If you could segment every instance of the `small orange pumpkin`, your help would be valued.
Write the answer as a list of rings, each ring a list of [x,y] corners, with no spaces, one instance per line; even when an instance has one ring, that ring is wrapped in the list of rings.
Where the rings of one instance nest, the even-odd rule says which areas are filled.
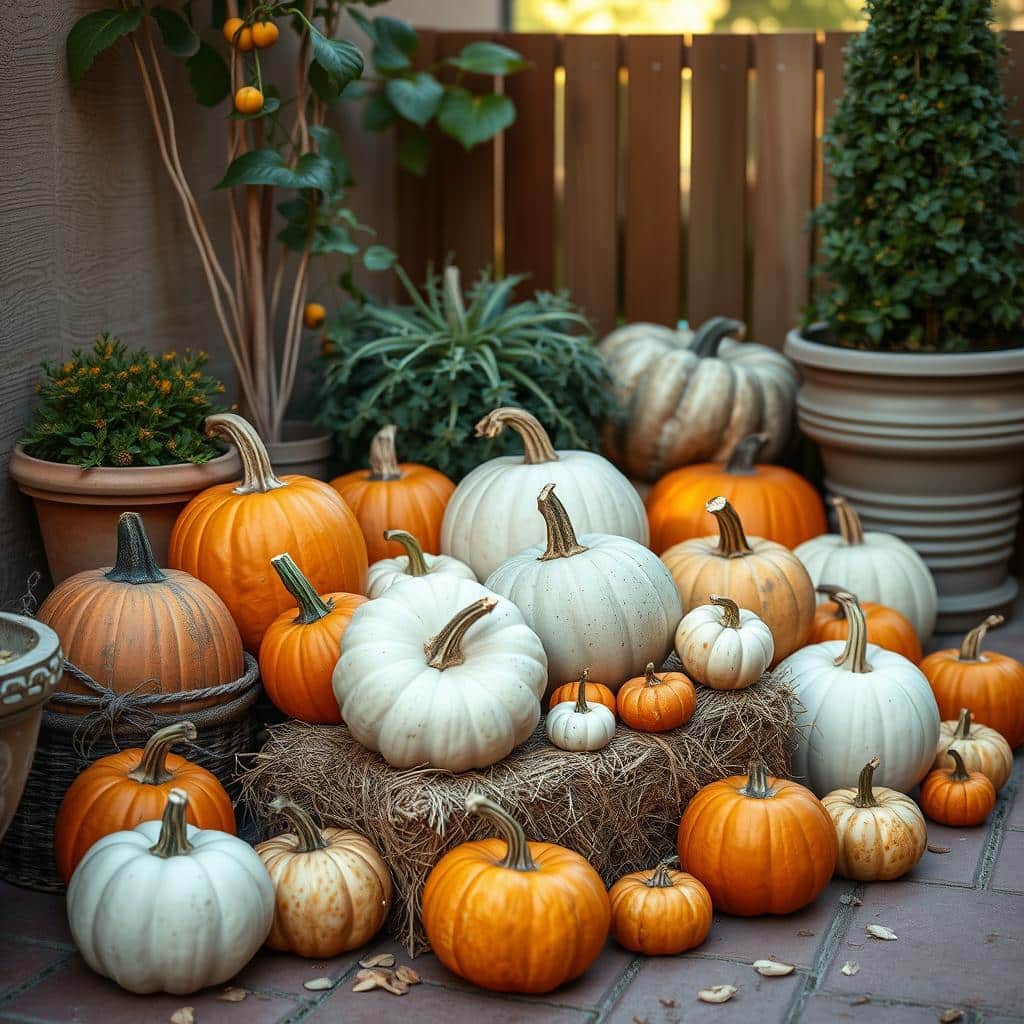
[[[941,722],[934,768],[953,768],[953,759],[947,755],[948,748],[955,745],[967,769],[980,771],[989,778],[997,792],[1009,781],[1013,770],[1013,752],[1003,736],[996,730],[973,722],[969,709],[962,708],[958,719]]]
[[[379,430],[371,442],[369,457],[370,469],[346,473],[332,480],[331,484],[353,510],[364,534],[370,563],[404,554],[403,548],[398,543],[382,539],[385,530],[399,529],[411,533],[419,540],[422,550],[432,554],[439,554],[441,526],[447,504],[456,485],[440,471],[423,464],[398,462],[395,445],[396,426],[388,425]]]
[[[183,790],[188,794],[187,821],[202,829],[214,829],[234,834],[236,827],[231,799],[217,778],[206,769],[169,751],[175,743],[196,740],[197,732],[193,722],[181,721],[159,729],[151,735],[144,749],[130,748],[99,759],[81,773],[66,792],[55,823],[54,853],[60,874],[67,881],[90,847],[98,840],[114,832],[133,829],[142,822],[161,819],[171,789]]]
[[[549,710],[561,702],[576,701],[578,697],[580,683],[584,683],[584,698],[587,703],[602,704],[616,714],[616,695],[603,683],[591,681],[589,677],[590,668],[585,668],[580,680],[563,684],[554,690],[549,701]]]
[[[875,602],[859,602],[867,627],[867,641],[902,655],[915,664],[921,662],[922,652],[920,642],[911,622],[899,611]],[[813,644],[833,640],[847,641],[849,633],[849,627],[842,605],[833,600],[818,605],[815,612],[811,636],[807,644]],[[816,589],[818,593],[832,595],[838,592],[846,592],[844,588],[821,583]]]
[[[273,557],[271,562],[283,584],[298,605],[282,613],[267,628],[260,646],[259,659],[261,676],[268,696],[278,709],[290,717],[310,723],[339,724],[342,720],[332,684],[333,671],[340,655],[342,637],[356,609],[367,602],[366,597],[341,592],[319,595],[288,553]]]
[[[690,720],[696,708],[696,693],[694,685],[686,675],[680,672],[655,673],[654,663],[647,663],[644,675],[628,679],[620,689],[617,696],[617,707],[619,716],[624,723],[637,731],[650,732],[663,732],[679,727]]]
[[[955,827],[981,825],[996,806],[996,791],[990,779],[981,771],[967,771],[956,747],[951,747],[945,752],[953,759],[954,767],[936,769],[928,774],[921,785],[919,802],[927,817],[941,824]]]

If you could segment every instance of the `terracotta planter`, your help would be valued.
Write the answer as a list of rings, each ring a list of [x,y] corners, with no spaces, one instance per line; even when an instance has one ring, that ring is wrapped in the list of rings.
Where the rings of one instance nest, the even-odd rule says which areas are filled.
[[[180,511],[193,496],[212,485],[241,478],[241,463],[234,449],[206,464],[129,468],[102,467],[87,469],[32,458],[18,444],[11,456],[10,473],[22,492],[34,500],[51,575],[55,584],[82,570],[113,565],[116,546],[117,522],[121,512],[134,511],[141,513],[158,563],[165,566],[171,529]]]
[[[278,442],[269,441],[265,443],[273,468],[278,475],[289,474],[300,474],[327,481],[330,476],[330,461],[334,447],[334,439],[319,426],[305,421],[286,421],[283,425],[283,439]]]
[[[43,708],[63,673],[63,658],[57,633],[33,619],[0,612],[0,839],[2,839],[19,803],[35,751]]]
[[[1024,492],[1024,349],[958,354],[911,354],[866,352],[827,346],[792,330],[783,349],[799,366],[805,379],[796,403],[800,428],[821,447],[828,491],[844,496],[856,507],[866,529],[895,533],[921,553],[935,577],[939,595],[938,631],[961,631],[975,625],[987,613],[1006,608],[1017,594],[1017,583],[1007,574]]]

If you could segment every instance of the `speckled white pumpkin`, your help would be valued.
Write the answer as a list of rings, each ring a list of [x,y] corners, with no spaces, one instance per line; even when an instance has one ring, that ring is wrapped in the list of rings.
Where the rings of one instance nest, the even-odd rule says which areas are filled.
[[[444,555],[435,555],[424,553],[417,539],[410,533],[400,530],[389,530],[384,532],[385,540],[397,542],[405,548],[406,555],[378,560],[368,568],[366,597],[372,599],[380,596],[393,584],[401,580],[433,574],[450,575],[476,581],[476,576],[470,567],[457,559]]]
[[[615,717],[609,708],[601,704],[587,702],[582,688],[585,684],[581,681],[580,692],[577,700],[560,702],[548,712],[545,724],[547,736],[553,745],[563,750],[577,752],[594,752],[602,749],[610,743],[615,733],[616,725]]]
[[[748,687],[758,680],[767,669],[774,656],[774,643],[771,630],[753,611],[740,608],[729,598],[712,595],[712,603],[696,607],[683,618],[675,632],[675,648],[684,670],[692,679],[713,689],[732,690]]]

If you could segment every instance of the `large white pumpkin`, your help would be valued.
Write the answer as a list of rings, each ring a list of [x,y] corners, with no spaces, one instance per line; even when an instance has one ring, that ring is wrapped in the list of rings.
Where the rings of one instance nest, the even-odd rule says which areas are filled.
[[[778,664],[776,671],[784,682],[793,687],[797,701],[797,744],[793,757],[792,775],[819,795],[856,785],[863,765],[877,755],[882,764],[875,781],[882,786],[906,793],[922,779],[932,766],[940,731],[939,711],[928,680],[916,666],[903,656],[866,642],[866,627],[862,609],[854,596],[840,591],[832,597],[843,606],[850,629],[848,641],[828,641],[802,648]]]
[[[441,533],[441,551],[468,564],[482,581],[509,556],[544,540],[544,527],[534,507],[535,496],[549,481],[558,485],[560,497],[580,531],[624,536],[646,546],[650,533],[643,501],[629,480],[610,462],[596,453],[573,450],[555,451],[543,426],[529,412],[514,408],[497,408],[476,425],[477,436],[495,437],[508,425],[523,438],[524,456],[499,456],[475,468],[459,483],[446,508]]]
[[[406,551],[405,555],[379,560],[370,565],[368,570],[366,594],[371,599],[378,597],[397,581],[412,577],[421,577],[430,574],[446,574],[476,581],[476,576],[469,566],[449,556],[424,553],[418,539],[404,530],[386,530],[384,534],[384,540],[398,542]]]
[[[649,549],[624,537],[596,533],[576,535],[571,517],[554,492],[554,484],[547,484],[536,501],[547,530],[547,544],[530,547],[509,558],[488,577],[485,586],[512,601],[541,640],[547,655],[551,689],[568,679],[579,678],[586,668],[614,691],[649,662],[660,665],[671,648],[674,632],[683,612],[672,574]]]
[[[935,625],[938,598],[934,580],[925,562],[910,545],[894,535],[877,532],[864,532],[856,511],[844,498],[836,497],[831,500],[837,512],[839,534],[825,534],[799,545],[794,552],[805,566],[816,588],[821,584],[838,586],[857,595],[860,600],[879,603],[895,609],[909,619],[922,643],[931,636]],[[818,604],[830,599],[827,594],[818,594]]]
[[[217,830],[201,830],[185,823],[187,796],[183,790],[172,789],[161,821],[146,821],[130,831],[115,832],[94,843],[74,872],[67,891],[67,912],[72,935],[85,962],[95,971],[129,991],[140,994],[160,992],[182,995],[228,981],[253,957],[268,935],[274,918],[275,896],[270,877],[255,851],[239,838]]]
[[[344,720],[353,736],[368,749],[379,752],[391,766],[403,768],[425,764],[454,772],[487,767],[502,759],[531,735],[539,720],[548,666],[541,642],[516,607],[475,582],[448,575],[429,575],[396,582],[381,596],[358,608],[346,630],[332,684]]]

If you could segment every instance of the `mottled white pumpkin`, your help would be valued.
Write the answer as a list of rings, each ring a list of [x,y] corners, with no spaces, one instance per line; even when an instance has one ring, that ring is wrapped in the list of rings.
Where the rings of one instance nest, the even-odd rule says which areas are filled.
[[[987,776],[997,791],[1005,785],[1013,772],[1013,752],[1009,744],[1000,732],[987,726],[973,722],[970,710],[962,707],[958,721],[942,721],[940,728],[940,736],[933,768],[938,769],[953,769],[955,765],[953,758],[946,753],[952,745],[960,755],[965,768],[969,771],[978,771]]]
[[[696,681],[714,689],[733,690],[747,687],[757,681],[767,669],[774,656],[774,644],[771,631],[761,618],[749,610],[739,608],[731,598],[711,595],[711,604],[698,606],[684,616],[675,633],[675,649],[687,675]]]
[[[410,577],[421,577],[430,574],[445,574],[476,581],[477,577],[469,566],[454,558],[444,555],[425,554],[419,542],[412,534],[402,530],[386,530],[383,535],[385,540],[399,543],[406,551],[406,555],[378,560],[369,566],[366,596],[371,599],[378,597],[394,583]]]
[[[528,548],[509,558],[487,578],[486,587],[514,602],[543,643],[547,656],[551,690],[567,679],[579,678],[588,666],[593,677],[601,680],[614,692],[648,662],[660,665],[671,648],[674,631],[682,612],[677,588],[669,571],[649,549],[625,537],[602,534],[576,534],[569,514],[555,494],[553,484],[546,485],[536,502],[547,530],[547,544]]]
[[[564,750],[578,752],[597,751],[607,746],[615,734],[616,723],[614,714],[605,705],[587,702],[585,692],[586,680],[582,677],[577,687],[577,700],[560,702],[548,712],[545,724],[547,735],[552,744]]]
[[[534,507],[535,496],[549,481],[558,485],[560,497],[580,531],[624,536],[646,546],[649,540],[649,527],[643,502],[633,485],[609,461],[596,453],[573,450],[555,451],[544,428],[531,414],[516,408],[497,408],[476,425],[477,436],[495,437],[508,425],[523,438],[524,456],[499,456],[475,468],[459,483],[446,508],[441,533],[441,551],[468,564],[482,581],[512,554],[544,541],[544,529]]]
[[[819,795],[853,785],[866,761],[877,755],[881,762],[878,784],[903,792],[911,790],[931,768],[939,736],[939,711],[926,676],[904,656],[867,643],[864,616],[856,598],[842,591],[832,597],[843,606],[850,628],[848,641],[828,641],[803,648],[782,661],[776,669],[783,681],[794,689],[797,700],[796,739],[792,775]]]
[[[547,678],[547,663],[540,639],[526,624],[518,608],[475,582],[448,575],[429,575],[397,582],[378,598],[358,608],[346,630],[332,684],[344,720],[353,736],[368,749],[379,752],[395,768],[426,764],[455,772],[487,767],[502,759],[531,735],[538,722]]]
[[[146,821],[134,829],[111,834],[94,843],[73,874],[67,892],[67,914],[72,935],[85,962],[95,971],[129,991],[141,994],[159,992],[183,995],[230,980],[253,956],[265,940],[273,923],[275,899],[270,877],[254,850],[239,838],[217,830],[201,830],[186,824],[187,794],[175,788],[169,794],[162,821]]]
[[[845,499],[837,497],[831,500],[837,513],[840,534],[826,534],[800,544],[794,552],[805,566],[815,586],[825,583],[838,586],[857,595],[860,600],[879,603],[901,612],[912,623],[920,641],[926,641],[934,630],[937,608],[937,590],[930,570],[914,549],[895,535],[876,532],[864,532],[857,513]],[[817,604],[830,599],[827,594],[818,594]]]

